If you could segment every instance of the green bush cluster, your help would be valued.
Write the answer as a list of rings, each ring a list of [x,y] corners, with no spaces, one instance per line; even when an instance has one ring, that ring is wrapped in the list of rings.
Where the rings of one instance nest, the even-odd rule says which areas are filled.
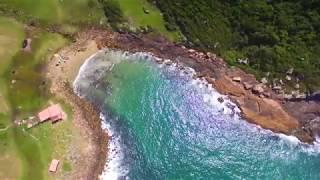
[[[106,17],[107,17],[108,21],[112,28],[117,29],[119,24],[124,22],[125,20],[123,12],[120,7],[120,5],[118,1],[116,0],[98,0],[101,4]]]
[[[320,88],[320,0],[211,0],[199,0],[195,1],[177,0],[156,0],[157,5],[162,11],[167,22],[173,27],[177,25],[186,37],[189,43],[200,48],[213,51],[224,57],[231,64],[236,66],[238,58],[248,58],[249,65],[238,65],[245,69],[258,75],[263,76],[269,72],[271,78],[284,78],[289,68],[295,68],[292,76],[293,82],[297,80],[303,83],[308,90],[313,91]]]

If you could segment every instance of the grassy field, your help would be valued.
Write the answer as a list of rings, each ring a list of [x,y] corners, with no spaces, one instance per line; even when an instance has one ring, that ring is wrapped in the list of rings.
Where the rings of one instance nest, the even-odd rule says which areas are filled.
[[[28,130],[22,126],[18,127],[13,125],[13,120],[26,118],[34,115],[41,109],[47,106],[49,101],[52,101],[52,97],[48,94],[47,83],[40,73],[42,66],[49,57],[60,48],[66,45],[70,41],[58,34],[50,33],[40,30],[24,33],[23,23],[37,22],[42,26],[57,27],[69,32],[74,32],[82,28],[92,24],[99,25],[106,19],[102,10],[96,0],[1,0],[0,5],[0,115],[0,179],[23,179],[27,180],[34,179],[54,179],[57,177],[64,177],[63,174],[68,173],[72,170],[73,165],[67,157],[71,147],[74,149],[80,148],[70,142],[81,142],[81,137],[71,121],[71,116],[70,109],[66,106],[63,107],[68,112],[68,120],[66,120],[54,125],[47,123]],[[53,158],[61,159],[61,167],[58,173],[52,174],[48,173],[48,168],[50,163]],[[25,52],[21,50],[22,40],[27,37],[32,39],[31,48],[31,52]],[[9,18],[13,16],[16,20]]]
[[[5,18],[0,17],[0,74],[0,179],[16,179],[20,173],[21,169],[20,162],[15,149],[15,143],[12,134],[10,130],[11,122],[10,118],[11,116],[7,94],[8,96],[7,82],[4,75],[10,65],[11,60],[14,55],[19,51],[24,35],[23,26],[14,20],[13,19]]]
[[[147,25],[157,30],[162,34],[166,36],[171,40],[178,40],[179,36],[178,37],[178,32],[169,32],[165,27],[165,22],[159,10],[145,0],[118,0],[120,7],[122,10],[124,14],[129,20],[129,22],[133,23],[136,27],[143,26],[147,26]],[[144,9],[148,11],[150,12],[148,14],[144,12]]]
[[[33,36],[31,46],[32,52],[26,52],[20,51],[12,58],[12,62],[9,70],[6,75],[7,79],[7,84],[9,84],[13,81],[17,81],[15,83],[10,85],[10,89],[8,92],[8,97],[13,115],[14,119],[23,119],[34,115],[40,108],[45,106],[49,98],[46,88],[43,84],[44,80],[40,73],[40,67],[44,60],[59,48],[64,46],[67,42],[61,35],[49,33],[41,32]],[[22,127],[16,127],[12,129],[13,137],[16,145],[16,149],[22,161],[22,179],[44,179],[43,171],[47,168],[49,162],[48,162],[53,150],[50,146],[54,145],[54,135],[53,126],[49,124],[37,127],[31,131],[26,130]]]
[[[5,97],[7,92],[5,86],[5,81],[3,77],[3,75],[7,69],[10,63],[11,57],[15,55],[21,46],[21,43],[24,36],[23,27],[23,26],[14,20],[12,19],[4,18],[0,17],[0,54],[1,59],[0,60],[0,113],[4,113],[8,111],[8,105],[7,100],[3,97]]]
[[[32,39],[31,48],[32,52],[25,52],[21,50],[21,45],[25,36],[23,25],[12,19],[0,17],[0,54],[1,58],[0,65],[0,128],[0,179],[52,179],[72,169],[72,163],[67,161],[68,150],[73,137],[79,136],[77,131],[73,127],[71,120],[72,116],[67,106],[63,107],[68,113],[68,120],[63,121],[54,125],[47,123],[28,130],[22,126],[18,127],[13,125],[13,120],[34,116],[36,112],[48,105],[49,99],[53,100],[47,92],[48,87],[44,85],[45,79],[40,75],[41,66],[56,50],[66,45],[69,41],[58,34],[37,31],[27,35]],[[53,158],[60,158],[63,168],[59,172],[53,175],[48,173],[48,166]],[[59,102],[57,99],[53,101]]]
[[[39,20],[39,22],[45,25],[50,25],[54,24],[65,25],[99,24],[101,20],[105,19],[103,12],[99,6],[98,2],[95,0],[2,0],[0,3],[0,7],[7,15],[9,14],[13,15],[20,20],[28,22],[32,20]]]

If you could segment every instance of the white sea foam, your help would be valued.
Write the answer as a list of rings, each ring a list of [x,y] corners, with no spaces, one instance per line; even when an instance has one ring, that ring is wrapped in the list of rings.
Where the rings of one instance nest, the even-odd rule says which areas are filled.
[[[108,134],[110,138],[109,140],[108,155],[108,159],[103,172],[100,176],[99,179],[104,180],[116,180],[122,177],[126,177],[129,171],[130,170],[121,163],[124,157],[124,156],[121,145],[121,141],[120,136],[116,134],[114,130],[108,122],[108,120],[104,117],[102,113],[101,112],[100,117],[102,121],[102,128],[107,131]]]
[[[130,53],[122,51],[112,51],[106,49],[100,51],[89,58],[86,61],[81,67],[78,75],[74,83],[74,90],[81,96],[79,86],[89,86],[90,83],[84,85],[83,82],[89,82],[86,80],[90,79],[90,74],[94,74],[101,77],[103,73],[98,74],[99,70],[104,69],[100,72],[105,72],[112,69],[114,65],[124,60],[140,60],[142,59],[155,62],[163,62],[158,65],[159,68],[168,68],[168,70],[177,70],[181,76],[188,76],[190,83],[188,84],[197,88],[198,88],[203,96],[203,102],[208,104],[213,108],[218,108],[219,112],[223,112],[224,115],[233,115],[233,119],[245,126],[249,126],[251,130],[272,135],[277,135],[282,141],[290,144],[293,146],[301,146],[303,151],[311,154],[320,153],[320,138],[318,138],[314,145],[307,145],[302,143],[295,137],[277,133],[273,133],[272,131],[263,129],[259,126],[241,120],[240,114],[241,110],[226,96],[221,94],[215,90],[215,88],[204,79],[193,79],[192,77],[196,74],[195,70],[189,67],[185,67],[180,71],[180,64],[173,63],[170,65],[166,65],[170,60],[157,58],[151,53],[137,52],[139,53]],[[109,144],[108,160],[103,173],[101,174],[100,179],[117,179],[121,177],[125,177],[130,170],[121,163],[124,156],[121,150],[120,136],[117,136],[115,132],[103,115],[101,115],[103,129],[107,130],[108,133],[111,138]],[[92,63],[88,63],[99,59],[99,65]],[[222,103],[218,101],[218,97],[222,97],[224,101]]]

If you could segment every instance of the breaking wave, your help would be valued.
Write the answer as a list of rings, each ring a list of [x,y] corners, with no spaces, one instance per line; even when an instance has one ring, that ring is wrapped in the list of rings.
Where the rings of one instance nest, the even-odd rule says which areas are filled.
[[[193,79],[195,72],[192,68],[184,67],[180,64],[174,63],[167,59],[163,60],[154,56],[150,53],[137,53],[131,54],[127,52],[105,49],[90,57],[82,66],[74,83],[74,89],[79,96],[87,99],[101,107],[101,117],[103,125],[111,138],[109,145],[109,150],[107,163],[101,179],[151,179],[183,178],[204,179],[217,179],[222,178],[241,179],[245,177],[249,179],[259,178],[284,179],[292,178],[305,179],[315,179],[320,178],[319,154],[320,148],[318,141],[313,145],[307,145],[302,143],[295,137],[274,133],[242,120],[240,116],[240,109],[226,96],[220,94],[204,79]],[[133,96],[137,94],[137,99],[129,99],[140,103],[141,109],[137,109],[128,102],[127,96]],[[141,123],[138,118],[146,120],[152,119],[157,122],[148,122],[150,126],[146,127],[136,123]],[[155,132],[149,138],[145,138],[140,131]],[[173,138],[167,140],[170,145],[163,145],[165,137]],[[287,172],[288,167],[292,168],[296,172]],[[173,158],[178,152],[181,157],[177,159]],[[168,168],[175,168],[177,172],[171,172]],[[163,119],[167,119],[165,125],[161,124]],[[141,71],[144,73],[138,74],[131,71]],[[121,64],[130,64],[122,68]],[[304,169],[299,169],[298,166],[304,166]],[[156,147],[164,148],[159,151]],[[302,165],[293,165],[298,162]],[[223,103],[217,99],[223,99]],[[131,64],[135,64],[132,69]],[[131,79],[132,75],[136,79]],[[141,82],[145,83],[142,87]]]

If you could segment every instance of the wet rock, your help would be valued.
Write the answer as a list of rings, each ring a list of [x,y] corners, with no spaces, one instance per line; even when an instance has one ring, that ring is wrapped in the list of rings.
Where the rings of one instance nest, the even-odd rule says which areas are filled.
[[[262,94],[264,91],[263,85],[262,84],[258,84],[254,86],[252,90],[253,93],[258,94]]]
[[[226,105],[229,109],[233,110],[237,107],[236,106],[228,102]]]
[[[236,82],[241,82],[241,77],[233,77],[233,79],[232,80]]]
[[[311,130],[313,134],[317,135],[318,137],[320,134],[320,117],[317,117],[312,120],[310,122],[308,126]]]
[[[223,97],[219,97],[217,100],[221,103],[225,102],[224,101]]]
[[[167,65],[172,65],[173,63],[173,62],[169,60],[165,60],[164,63]]]

